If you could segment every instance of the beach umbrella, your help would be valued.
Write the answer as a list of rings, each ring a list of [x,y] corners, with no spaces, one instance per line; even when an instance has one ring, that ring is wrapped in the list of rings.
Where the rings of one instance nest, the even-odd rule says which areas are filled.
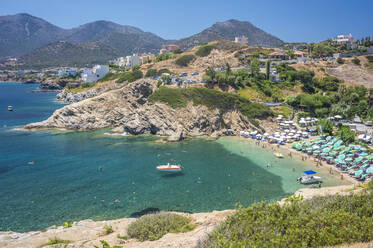
[[[346,156],[350,157],[354,157],[354,154],[347,154]]]
[[[353,161],[353,158],[346,158],[345,161],[348,162],[349,162]]]
[[[358,163],[362,161],[363,159],[363,157],[359,157],[355,159],[355,163]]]
[[[361,147],[360,150],[363,151],[367,151],[368,149],[364,147]]]
[[[360,156],[361,156],[365,157],[369,155],[366,153],[361,153]]]
[[[370,166],[366,171],[367,174],[373,174],[373,166]]]
[[[363,170],[361,170],[357,171],[354,175],[356,177],[361,176],[363,172]]]
[[[312,153],[317,154],[321,153],[320,152],[319,150],[316,150]]]
[[[333,157],[329,156],[327,156],[326,159],[328,160],[335,159]]]
[[[326,153],[330,152],[331,149],[329,148],[324,148],[322,151]]]
[[[371,160],[373,160],[373,155],[370,155],[366,156],[366,159]]]
[[[308,147],[310,148],[305,149],[308,151],[312,151],[312,148]]]

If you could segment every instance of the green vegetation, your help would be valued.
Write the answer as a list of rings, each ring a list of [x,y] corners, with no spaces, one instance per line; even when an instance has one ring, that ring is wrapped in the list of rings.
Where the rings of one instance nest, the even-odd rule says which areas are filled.
[[[366,56],[367,59],[369,63],[373,63],[373,55],[368,55],[370,56]]]
[[[124,240],[127,240],[128,238],[128,236],[127,235],[123,236],[119,234],[118,233],[117,238]]]
[[[157,70],[155,69],[150,69],[146,72],[145,77],[150,77],[157,76]]]
[[[119,74],[120,75],[116,82],[119,83],[126,82],[124,81],[133,82],[143,77],[143,73],[138,69],[140,68],[135,67],[131,70],[133,71],[130,71]]]
[[[189,102],[193,102],[194,105],[202,105],[206,106],[210,109],[218,109],[224,112],[236,109],[248,118],[252,123],[257,125],[255,118],[264,118],[273,114],[270,109],[264,105],[250,101],[240,96],[235,94],[222,92],[210,89],[193,87],[184,89],[180,88],[173,88],[161,87],[154,92],[148,99],[153,102],[164,102],[174,108],[186,107]]]
[[[64,222],[63,225],[64,228],[68,228],[72,227],[72,222]]]
[[[100,243],[102,244],[102,248],[123,248],[123,246],[110,246],[109,243],[103,240],[101,240]],[[93,247],[98,248],[99,248],[101,247],[95,246]]]
[[[195,59],[195,56],[193,55],[184,55],[180,57],[174,62],[178,65],[184,67],[188,66],[189,63]]]
[[[162,213],[152,214],[146,215],[141,217],[134,222],[129,225],[128,229],[128,233],[131,238],[136,238],[141,241],[150,240],[155,240],[159,239],[168,233],[173,233],[186,232],[190,231],[194,229],[196,225],[191,224],[191,219],[177,214],[171,213]]]
[[[173,59],[179,56],[177,55],[179,54],[168,53],[164,53],[162,54],[158,54],[160,55],[156,56],[155,62],[158,62],[166,60]]]
[[[114,80],[118,79],[120,77],[117,75],[121,75],[119,74],[120,73],[116,74],[109,72],[109,73],[105,75],[102,79],[99,80],[99,82],[102,82]]]
[[[338,57],[336,61],[338,64],[344,64],[344,59],[339,57]]]
[[[343,126],[341,127],[340,127],[337,133],[339,138],[345,143],[348,144],[354,142],[355,138],[355,132],[351,130],[349,126]]]
[[[356,57],[354,57],[351,61],[356,65],[360,65],[360,60]]]
[[[211,51],[217,46],[213,44],[211,45],[204,44],[206,45],[201,45],[198,49],[196,53],[195,53],[197,56],[204,57],[208,56],[211,52]]]
[[[341,196],[338,195],[314,198],[303,202],[298,199],[294,199],[281,206],[277,203],[267,204],[264,203],[254,204],[247,208],[241,209],[234,215],[230,217],[211,234],[202,246],[206,248],[215,247],[318,247],[338,245],[343,243],[364,242],[373,240],[373,208],[371,207],[373,203],[373,194],[361,194],[363,195]]]
[[[103,230],[104,228],[104,233],[107,235],[114,232],[113,228],[111,227],[113,226],[104,225]]]
[[[326,135],[333,135],[334,122],[333,122],[329,120],[320,120],[318,124],[320,124],[322,128],[323,134]],[[321,134],[321,131],[318,126],[318,133]]]
[[[67,244],[72,242],[70,240],[66,240],[60,239],[56,237],[52,238],[54,239],[49,239],[49,241],[45,244],[39,247],[49,246],[47,245],[52,245]]]

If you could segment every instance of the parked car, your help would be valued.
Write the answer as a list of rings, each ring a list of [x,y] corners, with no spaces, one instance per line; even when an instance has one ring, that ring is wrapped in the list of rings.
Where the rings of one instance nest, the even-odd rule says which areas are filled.
[[[372,126],[372,121],[366,121],[364,124],[367,126]]]
[[[188,73],[184,72],[180,74],[179,73],[179,77],[187,77],[188,75]]]
[[[192,76],[196,76],[200,74],[197,72],[194,72],[190,75]]]

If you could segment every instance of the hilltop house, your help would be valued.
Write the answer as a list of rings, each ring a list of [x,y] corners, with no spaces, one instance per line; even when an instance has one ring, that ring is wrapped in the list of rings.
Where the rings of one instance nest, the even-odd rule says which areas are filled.
[[[269,54],[268,55],[269,58],[276,59],[286,59],[286,55],[287,57],[286,53],[278,51],[274,51],[276,52],[273,52]]]
[[[71,76],[75,77],[77,75],[78,71],[78,69],[76,68],[66,68],[64,69],[59,69],[58,72],[59,77],[67,77]]]
[[[167,53],[172,53],[181,48],[177,45],[173,44],[169,44],[167,45],[163,45],[161,51],[160,49],[160,54]]]
[[[140,56],[139,56],[135,54],[134,54],[130,56],[126,56],[126,64],[125,62],[126,69],[130,69],[134,67],[133,66],[137,65],[141,65],[141,61]]]
[[[235,41],[235,43],[244,44],[248,44],[248,38],[244,36],[238,36],[240,37],[235,37],[234,43]]]
[[[95,82],[101,79],[107,74],[109,73],[109,66],[105,65],[96,65],[91,69],[87,68],[83,69],[83,71],[81,75],[82,80],[85,82]]]
[[[346,35],[338,35],[334,41],[335,41],[339,44],[352,44],[354,43],[354,39],[352,35],[353,34],[350,34]]]

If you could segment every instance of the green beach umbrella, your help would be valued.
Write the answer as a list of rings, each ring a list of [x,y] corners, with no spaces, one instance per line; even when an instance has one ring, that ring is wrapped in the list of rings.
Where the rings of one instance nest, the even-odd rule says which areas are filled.
[[[368,153],[362,153],[359,155],[364,157],[368,156]]]
[[[312,151],[313,149],[310,147],[305,150],[309,151]]]
[[[354,154],[347,154],[346,156],[350,157],[354,157]]]
[[[363,159],[363,157],[359,157],[355,159],[355,163],[358,163],[362,161]]]
[[[330,160],[334,158],[330,156],[328,156],[327,155],[326,159]]]
[[[316,150],[312,153],[319,154],[321,152],[318,150]]]
[[[371,160],[373,160],[373,156],[372,155],[368,155],[366,158],[366,159]]]
[[[367,151],[368,149],[364,147],[361,147],[360,150],[363,151]]]
[[[346,162],[350,162],[354,160],[351,158],[346,158],[345,160]]]
[[[373,166],[370,166],[366,171],[366,173],[371,174],[373,174]]]

